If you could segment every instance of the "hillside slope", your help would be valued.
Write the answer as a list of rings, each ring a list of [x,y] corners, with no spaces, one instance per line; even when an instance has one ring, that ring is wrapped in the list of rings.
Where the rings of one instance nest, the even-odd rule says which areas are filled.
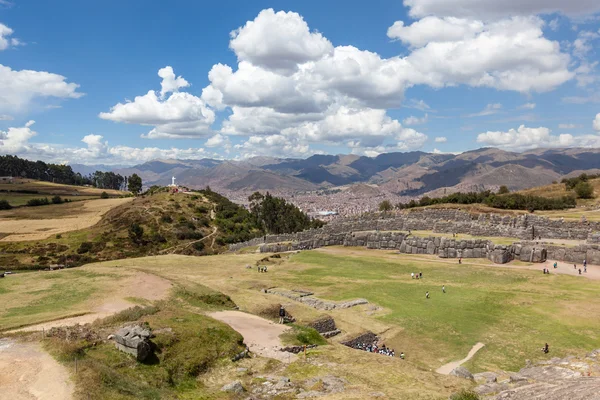
[[[29,268],[36,269],[45,267],[55,264],[78,265],[89,262],[108,260],[156,254],[176,254],[201,255],[218,253],[224,249],[232,228],[242,240],[250,239],[253,234],[252,228],[239,223],[232,223],[231,229],[220,229],[216,202],[199,193],[170,193],[166,191],[160,191],[149,195],[138,197],[107,212],[97,224],[88,228],[56,235],[44,240],[16,242],[0,242],[0,264],[9,269]]]

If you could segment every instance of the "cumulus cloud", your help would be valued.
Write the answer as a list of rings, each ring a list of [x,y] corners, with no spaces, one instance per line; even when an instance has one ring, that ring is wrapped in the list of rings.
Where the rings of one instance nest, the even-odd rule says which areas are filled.
[[[282,11],[275,13],[273,9],[266,9],[261,11],[255,19],[247,22],[244,26],[231,32],[230,48],[236,53],[239,61],[246,61],[263,68],[284,73],[290,73],[296,70],[300,64],[320,59],[325,55],[332,51],[333,47],[331,43],[319,33],[310,31],[308,25],[298,13]]]
[[[311,154],[309,146],[296,139],[291,139],[283,135],[270,135],[268,136],[251,136],[244,142],[235,146],[244,158],[259,156],[297,157],[304,157]]]
[[[0,64],[0,112],[4,111],[15,112],[21,111],[29,105],[35,98],[47,98],[51,97],[60,98],[78,98],[84,95],[77,91],[79,84],[66,82],[66,77],[56,74],[43,71],[23,70],[14,70],[7,66]]]
[[[177,92],[180,88],[187,87],[190,85],[182,76],[176,77],[172,67],[168,66],[163,68],[158,71],[158,76],[162,78],[161,87],[161,98],[165,99],[164,98],[166,94],[173,92]]]
[[[436,137],[434,141],[437,143],[445,143],[447,142],[447,138],[445,137]]]
[[[404,125],[419,125],[427,123],[428,119],[428,114],[426,114],[421,118],[419,118],[414,116],[410,116],[403,120]]]
[[[600,4],[595,0],[505,0],[501,1],[493,0],[404,0],[404,4],[410,8],[409,14],[413,17],[424,17],[429,15],[463,17],[488,18],[497,18],[518,15],[546,14],[558,12],[573,16],[596,13],[600,11]]]
[[[593,122],[593,127],[595,130],[600,132],[600,113],[598,113],[595,118]]]
[[[527,150],[537,148],[585,147],[600,147],[600,136],[596,135],[584,135],[576,136],[569,134],[551,135],[551,130],[545,127],[532,128],[522,125],[517,129],[511,129],[507,132],[495,131],[490,131],[477,135],[477,142],[486,145],[498,147],[511,150]]]
[[[186,92],[178,92],[180,88],[189,86],[188,82],[182,77],[176,77],[172,68],[168,66],[159,70],[158,75],[162,78],[160,95],[153,90],[142,96],[138,96],[131,102],[119,103],[111,108],[109,112],[103,112],[99,114],[100,118],[111,121],[131,124],[150,125],[155,126],[150,132],[142,137],[149,138],[168,138],[203,137],[213,134],[210,127],[215,121],[215,112],[200,98]]]
[[[397,21],[388,29],[387,34],[391,39],[397,39],[412,47],[422,47],[426,45],[430,42],[451,42],[473,37],[484,30],[485,24],[480,21],[450,17],[444,18],[429,16],[417,21],[410,25],[406,26],[403,21]]]
[[[10,28],[0,22],[0,51],[8,49],[8,48],[20,45],[23,43],[19,39],[10,37],[15,32]]]
[[[100,163],[109,165],[136,164],[159,158],[200,159],[211,155],[202,148],[191,148],[183,149],[175,148],[163,149],[155,147],[148,147],[140,148],[125,146],[112,146],[100,135],[92,134],[84,136],[81,141],[86,145],[81,147],[74,147],[32,142],[31,141],[38,133],[32,129],[34,121],[30,121],[21,127],[11,127],[4,131],[0,131],[0,153],[14,154],[31,159],[39,159],[52,162],[95,163]]]

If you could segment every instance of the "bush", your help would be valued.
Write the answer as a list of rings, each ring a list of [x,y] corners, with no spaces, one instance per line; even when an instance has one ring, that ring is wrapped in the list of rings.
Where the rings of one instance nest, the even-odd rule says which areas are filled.
[[[383,200],[379,205],[379,211],[386,212],[392,210],[393,207],[390,201],[388,200]]]
[[[141,226],[137,223],[133,223],[129,228],[128,233],[130,239],[136,244],[141,244],[142,242],[144,231],[143,227]]]
[[[51,200],[53,204],[61,204],[63,203],[63,199],[59,196],[57,195],[53,197],[52,198]]]
[[[450,400],[478,400],[480,399],[477,393],[476,393],[472,391],[463,389],[459,392],[454,394],[450,397]]]
[[[577,195],[578,198],[583,199],[589,199],[593,198],[593,196],[594,192],[593,187],[589,182],[581,181],[574,187],[574,190]]]
[[[50,204],[50,203],[47,198],[33,198],[35,199],[31,199],[25,204],[28,206],[41,206]]]
[[[0,200],[0,210],[8,210],[12,209],[12,206],[9,204],[7,200]]]
[[[56,234],[55,238],[57,239],[61,239],[62,237],[62,235],[60,234]]]
[[[104,191],[103,191],[100,196],[101,199],[105,199],[109,198],[109,195]]]
[[[500,195],[504,194],[508,194],[510,191],[507,186],[503,185],[501,185],[497,193]]]
[[[172,223],[173,221],[173,220],[170,215],[166,214],[163,214],[160,219],[161,222],[166,223]]]
[[[202,241],[198,241],[194,243],[193,246],[196,251],[201,251],[203,250],[205,246],[203,242]]]
[[[79,254],[82,254],[87,253],[92,249],[93,245],[91,242],[82,242],[77,250],[78,255]]]

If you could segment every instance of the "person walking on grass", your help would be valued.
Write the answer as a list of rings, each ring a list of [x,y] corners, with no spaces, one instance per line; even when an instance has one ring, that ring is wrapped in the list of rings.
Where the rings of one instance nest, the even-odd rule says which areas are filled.
[[[429,299],[430,297],[428,290],[426,293],[426,299]]]
[[[445,286],[444,284],[442,287],[442,292],[445,293],[446,293]]]
[[[554,267],[556,270],[557,266],[557,262],[554,263]]]
[[[285,310],[283,306],[284,305],[281,305],[279,311],[279,324],[284,324],[284,318],[286,314]]]

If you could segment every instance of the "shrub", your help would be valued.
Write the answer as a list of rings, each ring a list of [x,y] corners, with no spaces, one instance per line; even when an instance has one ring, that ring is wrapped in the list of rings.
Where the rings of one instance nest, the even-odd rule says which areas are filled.
[[[31,199],[25,204],[28,206],[41,206],[50,204],[47,198],[33,198],[35,199]]]
[[[104,191],[103,191],[100,196],[101,199],[105,199],[109,198],[109,195]]]
[[[143,227],[141,226],[137,223],[133,223],[129,228],[128,233],[130,239],[136,244],[141,244],[142,242],[144,231]]]
[[[501,185],[497,193],[500,195],[504,194],[508,194],[510,191],[507,186],[503,185]]]
[[[167,241],[165,237],[158,233],[156,233],[151,236],[151,240],[156,243],[166,243]]]
[[[580,181],[574,188],[574,190],[577,195],[578,198],[583,199],[588,199],[593,198],[593,194],[594,192],[593,187],[590,183],[585,181]]]
[[[57,239],[61,239],[62,237],[62,235],[60,234],[56,234],[55,238]]]
[[[87,253],[92,249],[93,245],[91,242],[82,242],[77,250],[78,255],[79,254],[82,254]]]
[[[198,206],[195,208],[195,212],[199,214],[207,214],[209,211],[207,207],[203,206]]]
[[[170,215],[166,214],[163,214],[160,219],[161,222],[166,223],[172,223],[173,221]]]
[[[478,400],[480,399],[477,393],[476,393],[472,391],[463,389],[459,392],[454,394],[450,397],[450,400]]]
[[[382,212],[390,211],[393,207],[390,201],[388,200],[383,200],[379,205],[379,211],[384,211]]]
[[[194,249],[198,251],[202,251],[203,250],[205,246],[203,242],[202,241],[198,241],[193,244]]]
[[[61,204],[63,203],[63,199],[59,196],[57,195],[53,197],[52,198],[51,200],[53,204]]]
[[[8,210],[12,209],[12,207],[7,200],[0,200],[0,210]]]

